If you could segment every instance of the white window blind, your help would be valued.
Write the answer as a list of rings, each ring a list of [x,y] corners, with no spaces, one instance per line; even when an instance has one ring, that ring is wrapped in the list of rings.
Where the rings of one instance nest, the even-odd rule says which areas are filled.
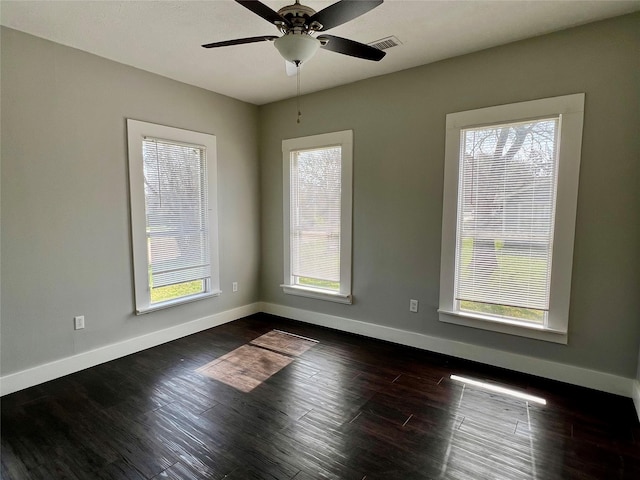
[[[353,157],[353,131],[341,131],[283,140],[283,231],[284,262],[283,267],[284,281],[282,285],[283,293],[346,304],[352,304],[351,284]]]
[[[448,323],[564,344],[568,342],[568,332],[574,238],[578,191],[585,94],[579,93],[487,107],[448,114],[446,118],[446,137],[439,309],[439,320]]]
[[[558,144],[559,117],[532,121],[461,129],[457,223],[455,296],[461,310],[493,314],[499,312],[500,316],[539,322],[543,322],[549,307],[558,162]]]
[[[145,137],[142,143],[143,149],[146,226],[151,287],[154,288],[198,280],[208,280],[211,275],[211,264],[209,242],[206,158],[206,150],[204,146],[186,144],[154,138]]]
[[[291,152],[291,187],[290,216],[291,226],[290,230],[291,240],[291,274],[303,283],[308,279],[324,281],[320,286],[328,289],[339,290],[340,274],[341,178],[341,146],[332,146],[323,148]]]

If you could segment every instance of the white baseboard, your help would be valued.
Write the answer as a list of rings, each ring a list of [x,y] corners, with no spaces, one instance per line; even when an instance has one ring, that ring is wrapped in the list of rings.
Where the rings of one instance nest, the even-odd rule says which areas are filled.
[[[638,396],[636,403],[640,419],[640,388],[636,380],[606,373],[541,359],[475,345],[369,323],[270,303],[262,303],[260,308],[263,312],[317,325],[409,346],[508,369],[628,397]],[[636,383],[635,393],[632,385]]]
[[[383,340],[522,372],[632,398],[640,419],[640,381],[578,367],[460,342],[326,314],[274,304],[258,302],[229,310],[172,327],[78,354],[8,375],[0,378],[0,396],[20,390],[158,345],[260,312],[272,314],[312,324]]]
[[[635,407],[637,414],[639,420],[640,418],[640,380],[633,380],[633,388],[632,397]]]
[[[0,377],[0,396],[20,390],[112,360],[186,336],[241,318],[260,312],[260,303],[253,303],[161,330],[88,351],[8,375]]]

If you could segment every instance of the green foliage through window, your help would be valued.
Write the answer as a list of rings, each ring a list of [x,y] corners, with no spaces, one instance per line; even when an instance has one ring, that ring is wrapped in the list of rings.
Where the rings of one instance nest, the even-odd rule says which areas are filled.
[[[329,289],[327,290],[339,291],[340,287],[340,283],[335,281],[324,280],[307,277],[297,277],[297,284],[316,288]]]
[[[187,282],[155,288],[151,287],[151,302],[152,304],[197,294],[204,292],[204,282],[200,280]]]

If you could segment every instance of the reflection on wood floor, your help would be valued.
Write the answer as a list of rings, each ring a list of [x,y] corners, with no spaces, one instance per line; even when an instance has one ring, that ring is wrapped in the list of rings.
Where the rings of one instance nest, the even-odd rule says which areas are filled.
[[[3,397],[1,432],[2,480],[57,479],[344,479],[348,480],[399,479],[534,479],[640,479],[640,429],[631,400],[585,389],[261,314],[249,317]],[[232,353],[245,347],[270,352],[286,360],[251,355],[255,376]],[[451,377],[452,374],[545,399],[543,404]],[[289,351],[278,350],[291,339],[272,334],[273,329],[305,337],[309,344],[288,343]],[[206,370],[225,363],[240,365],[240,371],[221,369],[228,378],[217,379]],[[279,368],[269,370],[272,359]]]

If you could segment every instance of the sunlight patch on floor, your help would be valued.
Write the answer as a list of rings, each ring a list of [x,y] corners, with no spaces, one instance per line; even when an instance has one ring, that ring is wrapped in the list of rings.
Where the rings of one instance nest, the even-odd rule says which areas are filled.
[[[495,384],[451,374],[450,379],[456,381],[469,385],[472,385],[490,391],[503,394],[542,405],[546,405],[546,400],[543,398],[531,395],[520,391]]]
[[[295,358],[314,346],[318,341],[277,330],[273,330],[213,361],[197,369],[197,372],[224,383],[246,393],[251,391],[295,360]]]

